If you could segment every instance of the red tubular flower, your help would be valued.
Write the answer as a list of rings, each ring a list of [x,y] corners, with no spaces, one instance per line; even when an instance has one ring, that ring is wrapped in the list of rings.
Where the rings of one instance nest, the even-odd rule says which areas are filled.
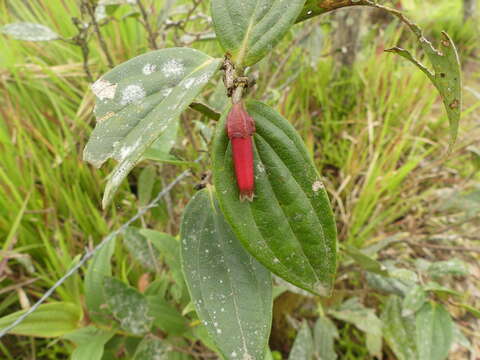
[[[240,200],[243,201],[247,200],[252,202],[254,194],[254,171],[253,148],[252,136],[255,131],[255,126],[253,118],[249,115],[241,102],[233,105],[227,118],[227,133],[232,145],[232,153],[237,183],[240,195]]]

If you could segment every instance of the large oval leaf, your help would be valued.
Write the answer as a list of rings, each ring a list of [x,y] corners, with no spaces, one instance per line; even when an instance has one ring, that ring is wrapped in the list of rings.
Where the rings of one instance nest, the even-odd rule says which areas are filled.
[[[95,116],[97,117],[97,124],[84,150],[84,159],[99,168],[110,157],[120,162],[109,177],[103,200],[104,207],[108,204],[122,181],[141,158],[143,154],[161,134],[171,127],[183,110],[189,105],[219,68],[221,61],[196,50],[187,48],[170,48],[151,52],[134,58],[116,67],[94,83],[92,89],[96,96]]]
[[[270,273],[245,251],[236,238],[217,205],[216,200],[210,197],[207,189],[196,194],[185,210],[181,227],[182,251],[182,263],[186,281],[197,313],[220,350],[227,359],[263,359],[269,336],[272,316],[272,284]]]
[[[317,294],[328,295],[332,288],[336,266],[336,227],[326,191],[300,137],[291,124],[267,105],[257,102],[249,102],[246,109],[256,122],[255,145],[255,197],[253,202],[240,202],[233,168],[231,150],[225,128],[226,111],[223,116],[215,136],[213,166],[214,181],[219,201],[225,215],[237,236],[248,251],[275,274],[300,287]]]
[[[233,56],[233,60],[237,65],[246,66],[254,64],[266,55],[281,39],[294,23],[303,7],[306,0],[211,0],[211,10],[216,34],[223,48]]]

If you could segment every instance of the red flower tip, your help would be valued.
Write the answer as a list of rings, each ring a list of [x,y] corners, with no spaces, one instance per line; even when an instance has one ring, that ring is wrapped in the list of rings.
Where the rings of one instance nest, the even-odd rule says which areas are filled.
[[[227,133],[232,145],[232,154],[234,165],[235,173],[241,201],[253,201],[254,191],[254,170],[253,147],[252,136],[255,131],[255,126],[253,118],[249,116],[242,103],[238,103],[233,105],[227,118]]]

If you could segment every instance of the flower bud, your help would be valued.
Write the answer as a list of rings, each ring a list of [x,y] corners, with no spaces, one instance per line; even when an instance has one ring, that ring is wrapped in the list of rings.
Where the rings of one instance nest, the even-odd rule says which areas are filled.
[[[252,135],[255,131],[255,126],[253,118],[249,116],[242,102],[233,105],[227,118],[227,133],[231,143],[235,174],[240,195],[240,200],[243,201],[247,200],[252,202],[254,194],[254,170],[253,147]]]

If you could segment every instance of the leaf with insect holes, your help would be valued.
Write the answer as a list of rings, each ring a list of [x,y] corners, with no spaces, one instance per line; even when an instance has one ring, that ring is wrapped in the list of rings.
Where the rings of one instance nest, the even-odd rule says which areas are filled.
[[[272,280],[269,272],[244,250],[224,218],[213,195],[206,189],[196,194],[185,209],[181,226],[181,255],[184,274],[198,316],[202,320],[210,335],[226,359],[263,359],[269,336],[272,318]]]
[[[454,324],[450,315],[447,311],[441,304],[433,303],[426,303],[416,315],[416,338],[419,360],[442,360],[447,359],[453,340],[453,326]]]
[[[0,33],[11,36],[13,38],[18,40],[31,41],[48,41],[57,40],[61,38],[59,34],[58,34],[48,27],[40,24],[25,22],[14,23],[5,25],[0,28]]]
[[[214,26],[217,37],[225,51],[231,54],[233,62],[242,67],[252,65],[262,59],[282,38],[294,23],[304,5],[305,0],[212,0],[211,9]]]
[[[10,331],[9,334],[39,337],[58,337],[75,330],[80,326],[80,321],[82,317],[82,310],[80,306],[76,304],[64,302],[53,302],[55,303],[44,304],[40,305],[37,310],[30,315],[22,322]],[[0,318],[0,329],[7,327],[25,313],[25,309]]]
[[[135,335],[140,335],[148,332],[152,324],[153,319],[149,314],[149,308],[147,298],[135,289],[115,278],[111,277],[104,277],[104,292],[108,306],[115,318],[119,321],[122,328],[127,331]]]
[[[116,67],[103,76],[91,86],[96,98],[95,115],[97,119],[97,124],[84,150],[84,159],[99,168],[107,159],[112,158],[119,162],[109,177],[102,203],[106,207],[122,182],[150,146],[178,120],[179,115],[185,110],[217,71],[222,61],[221,59],[215,59],[197,50],[186,48],[168,48],[147,53],[134,58]]]
[[[342,0],[338,1],[328,0],[307,0],[296,22],[300,22],[336,9],[351,6],[361,6],[374,7],[385,11],[398,18],[407,25],[415,35],[422,49],[432,64],[434,71],[431,71],[414,58],[409,51],[399,47],[394,47],[384,51],[395,53],[405,58],[411,62],[424,72],[437,89],[443,101],[448,117],[450,125],[450,149],[454,144],[457,137],[459,123],[460,119],[462,102],[461,67],[457,51],[453,42],[446,32],[442,32],[442,37],[440,41],[440,48],[436,49],[423,35],[421,28],[409,20],[398,10],[379,4],[372,0]]]
[[[270,107],[260,102],[247,102],[247,110],[256,122],[256,132],[254,136],[255,193],[253,202],[240,202],[233,166],[231,146],[224,127],[229,108],[225,111],[218,125],[214,140],[213,161],[213,177],[220,205],[234,232],[247,250],[272,272],[295,285],[316,294],[328,295],[332,289],[336,268],[337,245],[335,221],[325,188],[301,138],[290,123]]]

